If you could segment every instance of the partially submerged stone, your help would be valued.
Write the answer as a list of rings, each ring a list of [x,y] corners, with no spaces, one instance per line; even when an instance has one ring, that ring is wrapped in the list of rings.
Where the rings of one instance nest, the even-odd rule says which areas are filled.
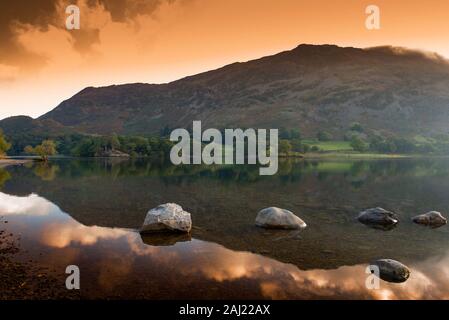
[[[271,207],[260,210],[256,218],[255,225],[261,227],[265,228],[282,229],[302,229],[307,226],[305,222],[300,218],[288,210],[275,207]]]
[[[439,212],[435,211],[431,211],[424,214],[419,215],[412,218],[412,221],[418,224],[431,227],[432,228],[437,228],[447,224],[447,219]]]
[[[178,232],[174,233],[160,232],[153,233],[145,233],[141,234],[142,242],[148,245],[155,246],[172,246],[180,242],[187,242],[191,241],[191,235],[188,233],[184,233]]]
[[[410,271],[407,266],[395,260],[389,259],[380,259],[371,263],[371,270],[374,270],[373,266],[377,267],[379,271],[379,277],[383,280],[388,282],[399,283],[405,282],[410,276]]]
[[[153,209],[148,212],[143,225],[141,229],[141,233],[166,232],[183,232],[188,233],[191,231],[192,225],[191,217],[190,213],[183,210],[182,207],[174,203],[167,203],[159,206]]]
[[[358,221],[364,224],[374,228],[378,228],[388,230],[394,227],[399,222],[395,214],[380,207],[372,208],[363,211],[357,216]]]

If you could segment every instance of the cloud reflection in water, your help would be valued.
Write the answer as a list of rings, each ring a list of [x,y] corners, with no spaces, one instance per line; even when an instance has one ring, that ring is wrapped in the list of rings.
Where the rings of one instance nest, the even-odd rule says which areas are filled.
[[[283,298],[308,299],[324,298],[371,299],[421,299],[428,298],[449,299],[449,253],[442,257],[436,257],[411,265],[411,278],[404,284],[391,284],[381,281],[381,290],[369,290],[365,288],[366,265],[345,266],[331,270],[312,270],[304,271],[291,264],[286,264],[254,253],[233,251],[218,244],[197,240],[167,238],[167,243],[160,239],[143,241],[139,234],[132,230],[82,225],[49,201],[34,194],[27,197],[18,197],[0,193],[0,215],[9,217],[11,231],[25,235],[22,246],[28,251],[47,252],[38,263],[49,264],[54,268],[62,268],[69,264],[78,264],[82,270],[86,297],[107,297],[111,295],[130,298],[260,298],[279,299]],[[163,246],[150,245],[146,243],[156,243]]]

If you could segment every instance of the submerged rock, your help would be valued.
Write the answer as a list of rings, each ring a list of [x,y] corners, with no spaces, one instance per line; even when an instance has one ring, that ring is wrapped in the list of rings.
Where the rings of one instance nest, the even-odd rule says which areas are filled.
[[[399,283],[405,282],[409,278],[410,274],[408,267],[401,263],[395,260],[389,259],[380,259],[371,263],[371,266],[377,266],[379,269],[379,277],[383,280],[388,282]]]
[[[173,203],[167,203],[159,206],[153,209],[148,212],[143,225],[141,229],[141,233],[164,232],[162,231],[169,232],[169,231],[176,232],[183,232],[187,233],[191,231],[192,225],[191,217],[190,213],[183,210],[181,206]]]
[[[256,218],[255,225],[261,227],[265,228],[284,229],[302,229],[307,226],[305,222],[297,216],[288,210],[275,207],[271,207],[260,210]]]
[[[398,222],[398,220],[393,212],[391,212],[379,207],[363,210],[357,217],[358,221],[366,225],[370,226],[374,228],[378,228],[386,230],[392,229]]]
[[[447,224],[447,219],[439,212],[435,211],[431,211],[424,214],[419,215],[412,218],[412,221],[418,224],[431,227],[432,228],[437,228]]]
[[[174,245],[179,242],[187,242],[191,241],[191,235],[188,233],[183,233],[179,232],[175,233],[155,232],[157,233],[145,233],[141,234],[141,238],[143,243],[153,246],[170,246]]]

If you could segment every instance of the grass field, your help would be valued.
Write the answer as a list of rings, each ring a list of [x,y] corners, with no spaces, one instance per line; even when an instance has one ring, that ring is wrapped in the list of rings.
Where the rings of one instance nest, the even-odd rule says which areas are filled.
[[[326,141],[308,140],[304,140],[303,142],[312,146],[316,146],[318,147],[320,151],[335,151],[333,152],[342,151],[353,151],[353,149],[350,145],[350,141]]]

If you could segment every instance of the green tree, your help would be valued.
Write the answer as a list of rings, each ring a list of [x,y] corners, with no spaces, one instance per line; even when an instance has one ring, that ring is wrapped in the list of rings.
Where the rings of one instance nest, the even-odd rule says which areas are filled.
[[[354,122],[354,124],[353,122],[350,128],[351,131],[359,132],[360,133],[364,131],[364,130],[363,126],[359,123],[358,122]]]
[[[0,130],[0,158],[4,157],[5,156],[7,151],[10,149],[11,145],[11,144],[7,142],[5,138],[1,129]]]
[[[352,148],[356,151],[363,152],[367,151],[369,146],[364,140],[357,136],[353,136],[353,137],[350,144]]]
[[[168,137],[170,135],[171,131],[170,127],[167,125],[165,125],[160,131],[160,133],[159,131],[161,137]]]
[[[325,131],[319,131],[317,135],[317,139],[320,141],[329,141],[332,139],[332,135],[329,132]]]
[[[280,140],[279,145],[279,153],[288,155],[290,154],[292,150],[292,146],[290,142],[287,140]]]
[[[406,138],[398,138],[394,139],[394,144],[396,145],[397,151],[397,152],[402,153],[411,153],[416,152],[417,148],[413,140]]]
[[[291,129],[291,139],[299,139],[297,140],[301,139],[301,133],[299,129],[295,128],[296,129]]]
[[[301,134],[299,129],[295,128],[296,129],[287,129],[283,127],[282,126],[279,130],[279,138],[282,139],[290,140],[293,139],[299,139],[301,138]]]
[[[290,131],[284,127],[281,127],[279,130],[279,137],[280,139],[284,139],[289,140],[291,138]]]
[[[93,140],[95,139],[88,138],[84,138],[75,145],[70,152],[72,156],[85,157],[94,157],[97,152],[101,149],[100,145]]]
[[[292,146],[292,150],[295,151],[299,152],[303,152],[303,145],[301,140],[299,139],[292,139],[290,142]]]
[[[50,140],[43,140],[41,144],[34,147],[30,146],[25,147],[24,151],[28,154],[35,155],[39,156],[43,161],[47,161],[49,156],[55,155],[57,153],[56,150],[56,145],[54,141]]]
[[[115,134],[113,134],[113,135],[109,137],[108,146],[110,149],[115,150],[120,148],[120,141],[117,135]]]
[[[311,150],[311,146],[308,144],[302,144],[301,148],[301,152],[306,153],[310,151]]]

